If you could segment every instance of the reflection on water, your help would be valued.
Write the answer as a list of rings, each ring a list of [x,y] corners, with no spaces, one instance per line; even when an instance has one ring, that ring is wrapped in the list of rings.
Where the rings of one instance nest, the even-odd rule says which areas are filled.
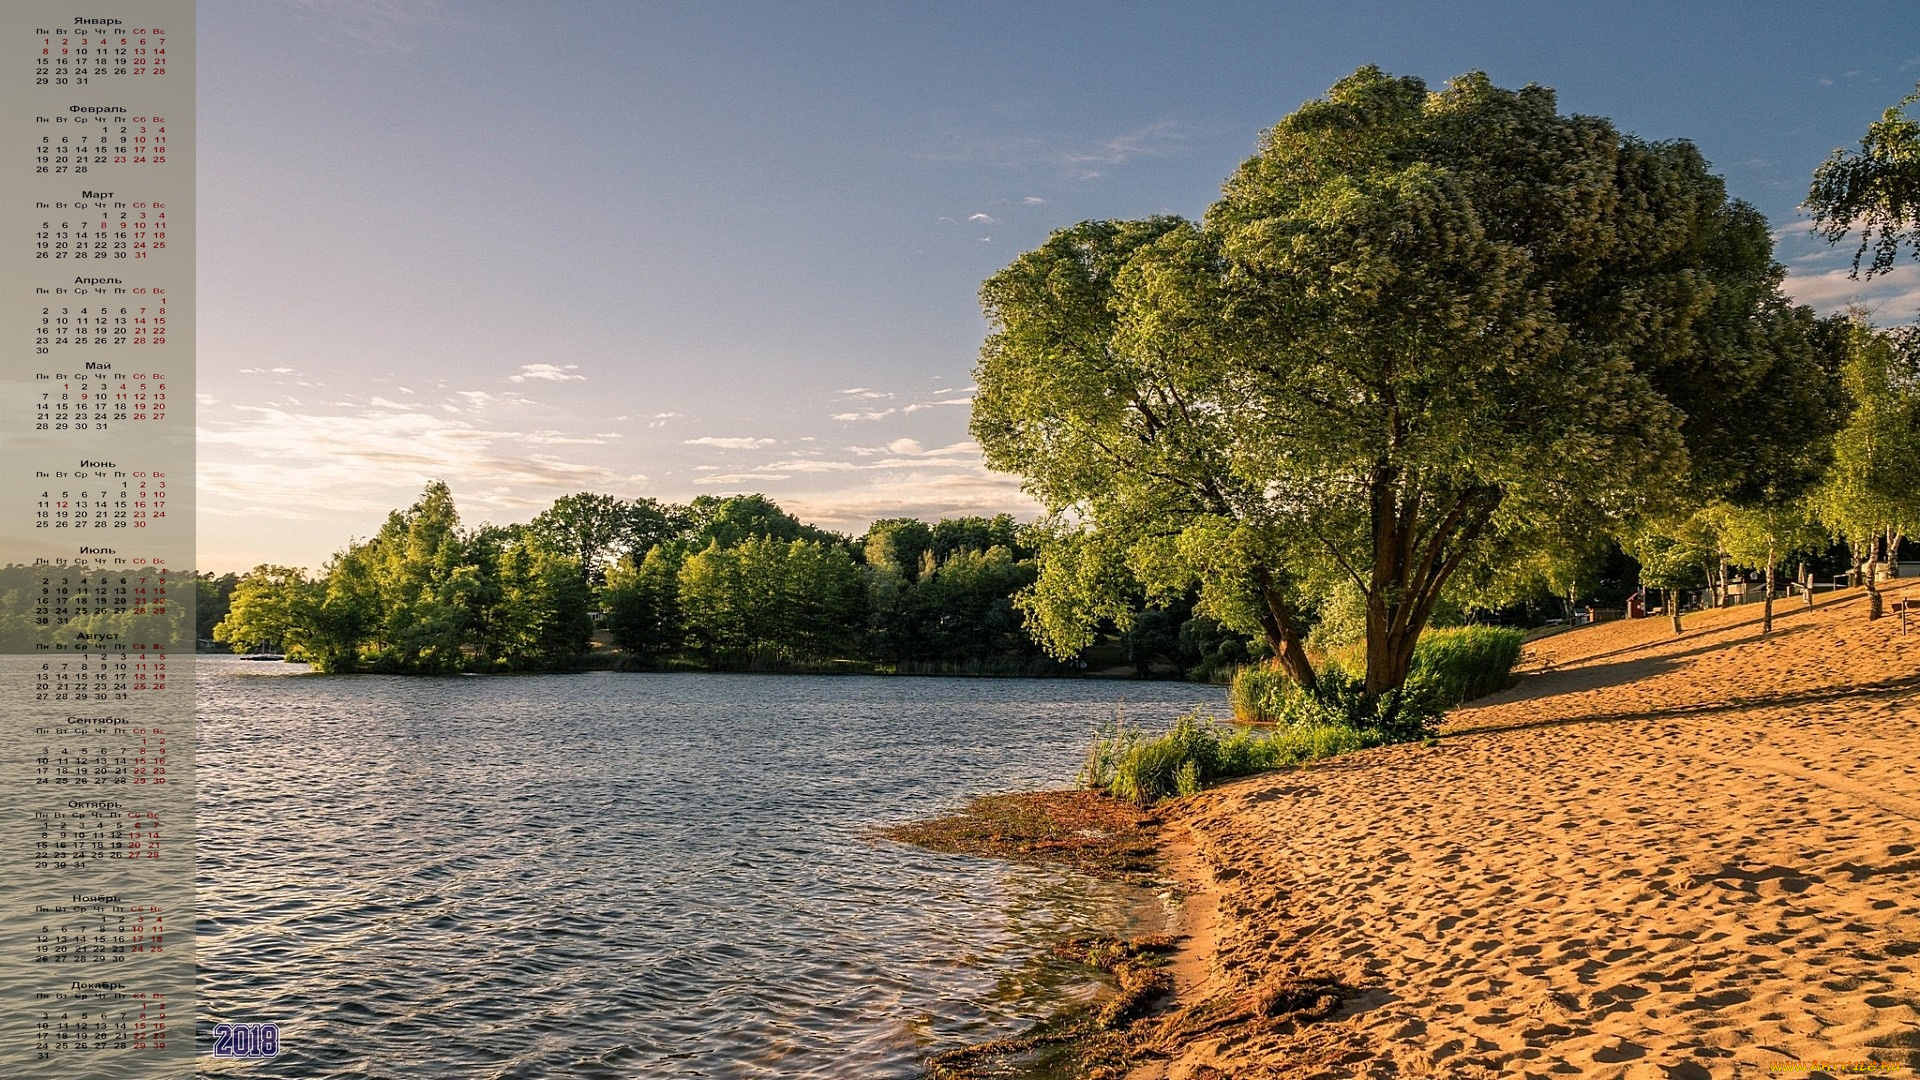
[[[1218,689],[1174,684],[627,674],[431,679],[299,677],[296,667],[211,658],[200,663],[201,1021],[281,1021],[286,1049],[275,1075],[346,1077],[914,1077],[930,1050],[1013,1033],[1047,1010],[1046,990],[1074,973],[1034,955],[1063,936],[1123,929],[1136,896],[1064,873],[932,853],[872,838],[873,829],[954,807],[970,794],[1068,783],[1091,729],[1122,703],[1131,722],[1222,706]]]

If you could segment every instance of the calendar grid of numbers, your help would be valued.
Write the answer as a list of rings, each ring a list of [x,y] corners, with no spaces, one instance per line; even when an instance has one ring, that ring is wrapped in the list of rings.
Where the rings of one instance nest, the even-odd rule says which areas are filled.
[[[0,885],[0,1073],[12,1080],[185,1080],[224,1032],[195,1035],[193,610],[194,12],[193,0],[110,0],[106,4],[11,0],[0,6],[0,63],[5,193],[0,199],[0,297],[7,306],[0,430],[0,843],[10,860]]]

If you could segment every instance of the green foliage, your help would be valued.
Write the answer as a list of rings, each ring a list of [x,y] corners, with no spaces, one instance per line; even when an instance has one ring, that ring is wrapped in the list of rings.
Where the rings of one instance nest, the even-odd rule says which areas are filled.
[[[508,670],[535,670],[560,666],[585,653],[590,646],[592,628],[587,609],[590,598],[588,584],[581,578],[579,562],[524,540],[510,545],[500,554],[495,570],[498,592],[488,609],[486,651],[497,667]]]
[[[593,586],[605,582],[606,562],[625,554],[644,553],[656,544],[671,540],[682,526],[677,513],[651,499],[622,500],[604,495],[584,492],[560,498],[528,524],[527,530],[542,546],[574,560],[584,581]]]
[[[1815,554],[1825,550],[1832,540],[1830,533],[1815,520],[1813,505],[1804,498],[1744,508],[1722,503],[1709,506],[1703,513],[1713,524],[1720,547],[1734,565],[1763,571],[1795,556]]]
[[[800,521],[764,495],[752,494],[731,497],[699,496],[686,508],[685,515],[688,525],[688,539],[696,550],[714,543],[723,548],[735,547],[751,539],[763,539],[787,542],[803,540],[827,546],[843,544],[843,537]]]
[[[746,667],[766,658],[791,663],[846,657],[858,647],[852,633],[864,620],[864,597],[859,571],[845,547],[803,540],[783,542],[767,537],[753,537],[734,547],[723,547],[716,541],[684,560],[677,577],[677,594],[688,643],[712,665]]]
[[[231,573],[216,576],[210,572],[195,575],[195,634],[197,639],[213,639],[213,629],[224,620],[230,609],[232,595],[240,580],[239,575]]]
[[[301,569],[261,564],[240,578],[231,592],[226,616],[211,630],[213,639],[231,646],[240,651],[279,651],[302,645],[305,634],[304,609],[311,600],[312,584]]]
[[[917,579],[924,555],[933,547],[932,529],[925,522],[909,518],[875,520],[862,540],[862,552],[866,564],[877,572],[890,574],[906,582]]]
[[[578,562],[533,536],[500,529],[462,530],[448,486],[435,481],[412,508],[393,512],[373,539],[352,544],[334,556],[317,579],[296,568],[260,566],[241,578],[233,590],[230,610],[212,635],[239,648],[276,647],[332,673],[368,670],[403,673],[543,669],[566,666],[589,647],[588,592]]]
[[[684,622],[679,603],[678,579],[685,551],[678,543],[669,547],[656,544],[636,563],[631,555],[610,570],[602,598],[606,625],[615,643],[625,650],[655,659],[677,652],[685,642]]]
[[[1195,713],[1179,718],[1168,730],[1154,735],[1119,723],[1104,726],[1095,734],[1079,779],[1080,784],[1146,806],[1171,796],[1192,794],[1215,781],[1323,759],[1378,744],[1378,737],[1340,724],[1309,724],[1268,731],[1224,727]]]
[[[1814,497],[1814,510],[1823,523],[1855,545],[1886,530],[1920,535],[1920,330],[1878,330],[1856,315],[1846,328],[1841,378],[1853,409],[1835,438],[1832,464]]]
[[[1871,123],[1858,151],[1837,150],[1816,170],[1805,208],[1811,213],[1816,231],[1831,243],[1838,243],[1857,227],[1861,241],[1852,261],[1855,275],[1869,247],[1875,252],[1866,276],[1892,270],[1900,243],[1911,245],[1915,258],[1920,260],[1920,119],[1906,115],[1903,110],[1920,102],[1920,87]]]
[[[1648,532],[1639,536],[1624,546],[1640,565],[1640,580],[1648,587],[1672,591],[1702,588],[1706,583],[1706,568],[1714,560],[1715,552],[1709,545],[1684,535],[1677,537]]]
[[[1500,627],[1468,626],[1427,631],[1416,645],[1413,670],[1426,683],[1435,703],[1443,709],[1509,688],[1513,683],[1512,669],[1518,661],[1526,636],[1521,630]]]
[[[1690,143],[1644,143],[1591,116],[1561,116],[1549,89],[1502,90],[1474,72],[1438,90],[1365,67],[1275,126],[1198,225],[1170,218],[1082,224],[1057,233],[982,285],[982,303],[994,329],[982,348],[972,428],[993,467],[1016,473],[1055,516],[1035,588],[1021,599],[1037,635],[1057,656],[1080,648],[1103,621],[1126,629],[1133,610],[1199,588],[1200,610],[1232,629],[1261,633],[1297,684],[1317,680],[1302,647],[1322,584],[1345,577],[1360,594],[1366,643],[1365,686],[1373,700],[1406,680],[1415,644],[1461,567],[1554,546],[1564,532],[1612,529],[1658,490],[1732,491],[1777,458],[1797,462],[1821,425],[1776,402],[1820,382],[1807,313],[1782,299],[1765,219],[1728,195]]]
[[[1427,736],[1447,709],[1508,687],[1525,638],[1521,631],[1494,627],[1460,627],[1427,630],[1416,645],[1408,677],[1402,686],[1382,694],[1369,694],[1363,681],[1347,663],[1333,658],[1325,663],[1313,688],[1304,688],[1275,667],[1263,665],[1242,668],[1228,685],[1229,702],[1238,721],[1275,724],[1291,727],[1337,725],[1375,733],[1382,742],[1410,741]]]

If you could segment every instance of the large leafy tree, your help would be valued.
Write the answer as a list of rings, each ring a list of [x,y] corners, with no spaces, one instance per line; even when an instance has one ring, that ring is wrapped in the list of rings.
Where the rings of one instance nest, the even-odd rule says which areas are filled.
[[[1871,123],[1856,152],[1838,149],[1816,170],[1806,206],[1813,216],[1816,231],[1835,244],[1857,228],[1861,237],[1852,262],[1856,276],[1869,249],[1874,253],[1867,269],[1867,277],[1893,269],[1901,243],[1909,244],[1916,259],[1920,259],[1920,120],[1907,115],[1905,109],[1920,103],[1920,88]]]
[[[1911,328],[1892,330],[1875,329],[1857,313],[1845,330],[1845,357],[1841,374],[1852,409],[1835,439],[1832,464],[1814,499],[1819,518],[1848,542],[1870,588],[1873,584],[1871,569],[1866,566],[1879,542],[1896,549],[1899,537],[1920,534],[1920,332]]]
[[[1198,226],[1173,219],[1085,224],[1059,233],[982,286],[992,332],[982,350],[973,428],[994,467],[1021,474],[1066,538],[1045,555],[1029,603],[1037,630],[1058,650],[1094,618],[1125,612],[1127,588],[1162,596],[1198,582],[1206,613],[1232,626],[1255,622],[1296,680],[1313,679],[1299,639],[1312,614],[1306,582],[1344,577],[1365,597],[1368,691],[1378,695],[1404,682],[1416,640],[1453,575],[1497,538],[1506,551],[1547,543],[1564,530],[1615,527],[1653,491],[1733,484],[1766,434],[1738,424],[1739,410],[1781,380],[1776,335],[1792,336],[1763,216],[1729,197],[1691,144],[1640,142],[1598,118],[1560,115],[1549,89],[1500,90],[1476,72],[1431,93],[1421,81],[1363,68],[1274,127]]]
[[[655,544],[669,540],[681,526],[674,511],[649,498],[622,500],[606,495],[584,492],[560,498],[528,524],[528,530],[544,546],[576,560],[582,580],[590,586],[604,583],[607,563],[627,553],[643,554]]]

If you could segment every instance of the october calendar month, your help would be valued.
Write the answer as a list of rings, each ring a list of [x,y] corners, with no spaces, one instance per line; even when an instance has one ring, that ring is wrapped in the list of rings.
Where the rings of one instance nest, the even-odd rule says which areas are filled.
[[[0,310],[6,313],[0,364],[0,642],[0,850],[9,861],[0,877],[0,1077],[23,1080],[187,1080],[201,1057],[277,1055],[281,1036],[241,1023],[195,1032],[194,675],[194,8],[193,0],[123,0],[98,4],[11,0],[0,7],[0,70],[0,146],[17,156],[0,213]]]

